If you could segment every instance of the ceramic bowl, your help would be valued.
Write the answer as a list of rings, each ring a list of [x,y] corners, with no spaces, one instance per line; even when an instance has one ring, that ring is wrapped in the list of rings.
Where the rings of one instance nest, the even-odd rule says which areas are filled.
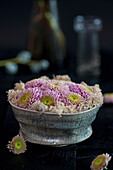
[[[30,142],[33,143],[45,145],[56,146],[60,146],[78,143],[90,137],[92,133],[92,129],[91,125],[95,118],[100,106],[92,108],[92,109],[82,112],[78,113],[63,113],[60,117],[58,114],[54,113],[47,112],[41,113],[37,111],[19,108],[10,103],[13,111],[14,115],[18,122],[20,127],[20,132],[19,130],[20,135],[24,137],[25,140]]]

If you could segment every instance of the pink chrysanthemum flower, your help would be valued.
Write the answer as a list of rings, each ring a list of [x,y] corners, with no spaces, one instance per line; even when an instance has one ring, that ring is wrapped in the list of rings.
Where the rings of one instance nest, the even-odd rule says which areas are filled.
[[[92,94],[92,91],[85,86],[81,84],[70,84],[69,87],[70,91],[78,94],[84,98],[84,99],[88,99],[86,98]]]
[[[67,91],[63,91],[59,93],[60,95],[58,99],[58,101],[63,102],[65,106],[73,105],[78,104],[84,99],[79,95],[79,94]]]
[[[48,106],[52,105],[56,105],[54,104],[58,101],[59,95],[60,94],[55,91],[51,91],[49,88],[47,91],[43,91],[43,94],[41,98],[40,97],[40,101],[44,104]]]
[[[58,90],[59,91],[66,90],[64,91],[69,91],[69,87],[68,86],[64,81],[56,80],[52,80],[47,82],[49,83],[47,85],[49,89],[56,91]]]
[[[27,89],[28,88],[32,88],[36,87],[41,89],[42,90],[46,90],[47,88],[47,83],[48,81],[40,78],[38,79],[34,79],[25,83],[25,88]]]
[[[28,88],[32,88],[37,87],[37,83],[38,79],[32,79],[34,80],[27,81],[25,84],[25,88],[27,89]]]
[[[113,103],[113,93],[105,93],[103,97],[104,97],[104,103]]]
[[[8,143],[7,148],[10,150],[8,151],[15,153],[13,154],[17,154],[24,153],[26,150],[26,143],[23,137],[22,137],[18,135],[14,137],[13,136],[12,141],[9,141],[9,145]]]
[[[26,109],[30,107],[34,102],[39,101],[39,100],[42,96],[42,91],[40,89],[36,88],[27,88],[29,89],[25,89],[21,92],[20,93],[18,97],[17,106],[18,106],[22,108],[26,108]]]
[[[98,156],[92,161],[91,165],[90,169],[91,167],[91,170],[100,170],[107,169],[107,166],[110,160],[111,160],[111,156],[107,153],[106,154],[102,154]]]

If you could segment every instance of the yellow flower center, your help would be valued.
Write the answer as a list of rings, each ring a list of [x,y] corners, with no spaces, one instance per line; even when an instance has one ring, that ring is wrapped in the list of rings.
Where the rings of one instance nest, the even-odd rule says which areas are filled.
[[[56,86],[60,85],[57,83],[52,84],[55,86]]]
[[[30,95],[31,97],[30,93],[26,92],[27,93],[23,93],[19,99],[19,104],[20,106],[24,106],[27,105],[30,99]]]
[[[55,101],[53,96],[45,95],[46,96],[42,96],[40,99],[40,101],[44,104],[48,106],[53,105],[54,105]]]
[[[97,165],[101,164],[103,160],[101,159],[103,158],[97,158],[97,160],[95,162],[96,166]]]
[[[77,94],[71,94],[69,95],[68,95],[67,99],[74,103],[80,103],[81,101],[80,95],[79,97]]]
[[[15,144],[15,148],[17,149],[21,149],[22,148],[22,144],[21,141],[17,141]]]

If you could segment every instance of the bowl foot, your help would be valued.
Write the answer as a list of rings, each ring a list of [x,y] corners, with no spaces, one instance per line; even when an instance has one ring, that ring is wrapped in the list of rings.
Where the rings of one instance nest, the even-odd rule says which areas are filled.
[[[23,129],[20,129],[19,134],[27,141],[31,143],[39,144],[43,145],[47,145],[55,147],[61,147],[66,146],[71,144],[75,144],[83,141],[90,137],[92,133],[92,128],[90,125],[89,127],[82,129],[80,129],[80,131],[73,130],[73,132],[71,129],[70,133],[67,129],[67,134],[65,131],[65,135],[62,131],[62,135],[59,136],[58,134],[52,134],[54,135],[50,137],[47,133],[45,136],[39,131],[36,133],[26,132],[24,128],[24,132]]]

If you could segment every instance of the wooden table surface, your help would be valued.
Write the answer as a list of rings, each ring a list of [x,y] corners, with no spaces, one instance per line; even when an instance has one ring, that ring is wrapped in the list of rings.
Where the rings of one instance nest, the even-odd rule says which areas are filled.
[[[113,153],[113,105],[103,105],[100,109],[95,120],[92,125],[93,133],[90,138],[80,143],[74,145],[70,145],[63,147],[52,147],[34,144],[27,142],[27,151],[23,154],[17,155],[10,153],[6,146],[11,139],[18,134],[19,130],[19,126],[14,116],[10,106],[7,100],[7,96],[6,91],[13,88],[14,83],[19,82],[20,79],[25,82],[36,77],[36,75],[24,74],[16,75],[11,75],[5,74],[0,72],[0,170],[23,170],[21,169],[28,170],[76,170],[86,170],[90,169],[91,162],[94,158],[100,154],[105,153],[109,153],[112,157]],[[100,84],[104,92],[108,88],[112,89],[113,83],[111,82],[108,84]],[[113,168],[113,161],[112,158],[107,169],[112,170]]]

